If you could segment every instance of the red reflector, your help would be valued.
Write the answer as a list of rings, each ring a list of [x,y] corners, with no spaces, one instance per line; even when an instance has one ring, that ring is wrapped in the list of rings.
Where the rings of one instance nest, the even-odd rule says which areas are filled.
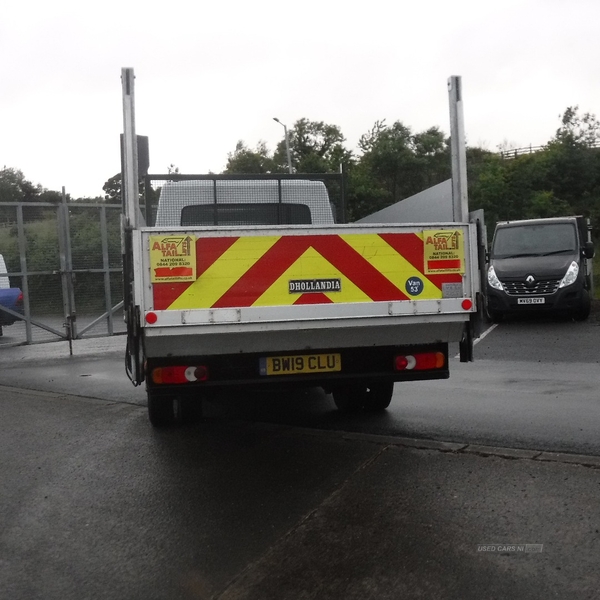
[[[396,356],[394,360],[394,367],[396,371],[409,370],[431,370],[441,368],[445,366],[445,355],[441,352],[433,352],[429,353],[418,353],[413,355],[401,356]]]
[[[409,362],[406,356],[396,356],[395,359],[394,368],[399,371],[407,369]]]
[[[198,366],[195,370],[194,374],[196,378],[197,381],[204,381],[208,380],[209,376],[208,369],[206,366]]]
[[[152,378],[154,383],[163,384],[170,384],[185,383],[189,380],[186,377],[186,371],[189,367],[181,366],[171,366],[165,367],[155,368],[152,373]]]
[[[471,299],[464,299],[461,305],[464,310],[471,310],[473,306],[473,303]]]
[[[152,381],[156,384],[177,384],[208,380],[208,368],[205,366],[169,366],[165,367],[159,367],[152,370]]]
[[[158,318],[155,312],[149,312],[145,314],[145,319],[148,324],[154,324],[156,323]]]

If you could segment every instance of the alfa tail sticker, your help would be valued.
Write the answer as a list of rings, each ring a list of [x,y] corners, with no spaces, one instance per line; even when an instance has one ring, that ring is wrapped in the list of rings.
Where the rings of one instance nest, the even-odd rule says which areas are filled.
[[[424,250],[425,274],[446,273],[464,273],[465,269],[464,246],[462,238],[462,232],[459,230],[423,230]]]
[[[170,235],[166,236],[149,236],[150,253],[151,283],[166,282],[192,282],[196,280],[196,237],[188,235]]]

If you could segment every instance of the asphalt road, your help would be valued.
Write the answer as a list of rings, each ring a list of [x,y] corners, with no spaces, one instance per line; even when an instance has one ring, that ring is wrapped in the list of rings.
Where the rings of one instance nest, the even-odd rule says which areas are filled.
[[[392,407],[385,415],[349,418],[338,415],[330,398],[315,390],[293,395],[245,396],[210,404],[202,424],[166,431],[153,431],[146,419],[143,390],[133,388],[123,376],[121,338],[75,342],[72,358],[65,343],[0,349],[0,596],[1,600],[57,599],[269,599],[526,598],[597,598],[600,579],[600,451],[593,432],[598,430],[598,324],[593,320],[586,323],[548,322],[502,324],[477,344],[474,364],[453,363],[450,381],[398,385]]]
[[[396,384],[394,398],[389,410],[382,414],[349,416],[339,415],[331,398],[318,389],[283,394],[236,394],[204,406],[207,417],[239,419],[321,429],[349,431],[521,448],[600,455],[600,437],[597,432],[600,421],[600,324],[596,312],[590,320],[583,322],[544,320],[507,322],[490,330],[475,347],[475,363],[462,363],[456,358],[452,359],[450,380]],[[124,337],[74,341],[74,357],[70,357],[67,343],[0,349],[2,384],[72,394],[83,394],[116,401],[145,404],[144,389],[133,387],[124,375],[123,362]]]

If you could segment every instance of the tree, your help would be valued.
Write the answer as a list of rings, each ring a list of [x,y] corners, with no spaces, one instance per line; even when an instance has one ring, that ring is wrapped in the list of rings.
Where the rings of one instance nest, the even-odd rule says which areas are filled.
[[[558,117],[561,119],[561,125],[558,129],[554,138],[550,143],[557,143],[565,145],[582,145],[588,147],[594,147],[600,143],[600,123],[593,114],[587,113],[580,115],[578,106],[567,107],[563,114]]]
[[[267,173],[275,171],[275,163],[264,141],[259,141],[255,150],[248,148],[242,140],[238,140],[234,153],[229,153],[226,167],[223,173],[246,173],[250,174]]]
[[[313,121],[303,118],[295,122],[293,127],[288,130],[288,134],[293,170],[298,173],[323,173],[338,172],[341,164],[348,164],[352,159],[352,154],[344,146],[345,138],[337,125],[326,124],[322,121]],[[278,145],[273,158],[277,172],[286,172],[288,167],[285,137]]]
[[[359,141],[359,148],[362,152],[350,178],[352,182],[349,203],[353,218],[360,218],[422,191],[450,177],[450,154],[448,141],[438,127],[432,127],[420,133],[414,133],[400,121],[396,121],[390,128],[384,120],[376,121],[372,129],[362,136]]]
[[[122,177],[120,172],[115,175],[107,180],[103,185],[104,197],[105,201],[111,203],[121,203],[122,183]]]
[[[492,228],[495,221],[528,218],[540,218],[578,214],[591,218],[595,229],[600,225],[600,150],[596,147],[600,140],[600,125],[595,116],[588,113],[580,115],[577,106],[567,108],[560,118],[561,123],[555,135],[541,151],[506,159],[493,155],[486,156],[478,168],[475,178],[470,172],[470,195],[471,207],[485,209],[488,228]]]
[[[17,169],[9,168],[5,166],[0,172],[0,202],[26,202],[38,200],[43,188],[39,185],[35,185],[26,179],[22,171]]]

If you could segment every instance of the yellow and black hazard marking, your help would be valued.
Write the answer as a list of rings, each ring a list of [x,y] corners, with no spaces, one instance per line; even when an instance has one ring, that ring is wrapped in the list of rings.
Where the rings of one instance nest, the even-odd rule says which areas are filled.
[[[423,233],[411,233],[225,237],[196,239],[195,281],[155,282],[153,288],[154,310],[177,309],[214,308],[360,302],[393,301],[411,299],[434,299],[442,297],[441,284],[461,282],[464,271],[464,250],[461,231],[451,244],[458,243],[460,247],[451,249],[454,254],[448,259],[455,260],[457,255],[460,265],[453,261],[445,270],[443,264],[428,265]]]

